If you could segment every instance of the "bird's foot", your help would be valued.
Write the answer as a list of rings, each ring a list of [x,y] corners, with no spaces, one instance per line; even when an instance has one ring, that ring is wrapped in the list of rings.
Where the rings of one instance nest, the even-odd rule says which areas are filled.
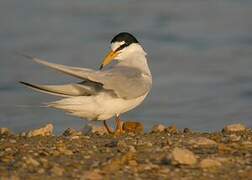
[[[118,118],[116,121],[116,128],[114,132],[114,135],[117,136],[124,134],[125,132],[123,129],[123,121],[122,121]]]
[[[104,126],[107,131],[108,134],[113,134],[112,130],[111,129],[107,124],[105,120],[103,122]]]
[[[104,126],[107,131],[108,134],[112,134],[116,136],[119,136],[125,133],[125,131],[123,129],[123,124],[124,124],[122,120],[118,117],[117,116],[115,120],[116,126],[116,127],[113,133],[112,129],[108,126],[108,125],[105,120],[103,122]]]

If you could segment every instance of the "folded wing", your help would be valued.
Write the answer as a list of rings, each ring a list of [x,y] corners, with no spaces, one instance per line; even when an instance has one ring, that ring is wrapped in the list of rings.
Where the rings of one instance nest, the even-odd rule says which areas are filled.
[[[147,93],[151,86],[151,78],[147,78],[143,76],[142,72],[138,69],[129,67],[115,67],[105,71],[97,71],[85,68],[83,68],[68,66],[52,63],[47,62],[43,60],[33,57],[27,56],[38,63],[59,71],[81,79],[86,80],[93,83],[102,85],[105,90],[112,90],[118,97],[126,99],[130,99],[138,97],[143,95]],[[75,92],[77,92],[79,87],[73,87],[78,89],[72,94],[79,94]],[[65,88],[73,88],[72,86],[68,86]],[[45,87],[40,88],[45,90]],[[48,89],[48,85],[46,88]]]
[[[98,89],[93,86],[88,86],[83,83],[81,84],[74,84],[56,85],[43,85],[33,84],[21,81],[20,83],[25,85],[37,91],[39,91],[45,93],[63,97],[83,96],[87,96],[95,94],[98,92]]]

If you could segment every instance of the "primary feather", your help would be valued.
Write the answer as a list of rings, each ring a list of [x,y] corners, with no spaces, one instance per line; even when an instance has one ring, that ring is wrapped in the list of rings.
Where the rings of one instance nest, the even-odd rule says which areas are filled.
[[[41,64],[51,68],[70,75],[87,81],[92,82],[95,84],[101,84],[104,89],[113,91],[118,97],[126,99],[132,99],[141,96],[145,94],[149,91],[152,82],[150,78],[144,76],[144,75],[139,69],[132,67],[122,66],[116,65],[112,68],[104,71],[97,71],[85,68],[81,68],[52,63],[50,63],[32,56],[34,61]]]
[[[87,96],[96,94],[98,92],[98,88],[93,87],[96,85],[94,85],[92,86],[85,82],[73,84],[57,85],[43,85],[33,84],[25,82],[20,81],[20,83],[25,85],[37,91],[38,91],[54,95],[63,97],[82,96]]]

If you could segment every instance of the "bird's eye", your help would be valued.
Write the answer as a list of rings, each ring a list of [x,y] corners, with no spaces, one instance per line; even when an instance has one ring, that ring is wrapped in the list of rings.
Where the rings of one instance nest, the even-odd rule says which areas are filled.
[[[129,44],[125,43],[120,46],[115,50],[116,52],[119,51],[128,46],[128,45]]]

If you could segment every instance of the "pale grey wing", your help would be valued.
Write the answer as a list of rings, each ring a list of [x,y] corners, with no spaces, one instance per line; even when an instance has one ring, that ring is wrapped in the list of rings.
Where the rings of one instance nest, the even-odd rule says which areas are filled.
[[[83,96],[87,96],[91,95],[96,94],[99,92],[99,88],[95,86],[97,86],[98,85],[92,84],[87,84],[87,86],[84,82],[75,84],[56,85],[43,85],[33,84],[25,82],[19,82],[37,91],[45,93],[63,97]]]
[[[82,79],[91,81],[96,82],[102,84],[104,89],[111,90],[115,93],[118,97],[126,99],[132,99],[143,95],[147,93],[151,86],[151,79],[147,79],[143,77],[141,71],[135,68],[125,67],[116,67],[111,69],[107,71],[95,71],[90,69],[74,67],[51,63],[45,61],[34,57],[29,57],[38,63],[42,64],[51,68]]]
[[[152,82],[150,77],[143,75],[143,73],[139,70],[135,68],[125,67],[116,67],[116,66],[108,71],[104,71],[98,74],[90,74],[89,79],[96,82],[102,83],[104,88],[108,90],[112,90],[120,97],[126,99],[131,99],[139,97],[148,93],[151,87]]]
[[[48,62],[35,57],[31,57],[34,61],[38,63],[46,66],[51,68],[62,72],[78,78],[86,80],[87,78],[88,80],[88,76],[90,73],[94,73],[97,72],[91,69],[75,67],[63,65],[54,63],[50,63]]]

